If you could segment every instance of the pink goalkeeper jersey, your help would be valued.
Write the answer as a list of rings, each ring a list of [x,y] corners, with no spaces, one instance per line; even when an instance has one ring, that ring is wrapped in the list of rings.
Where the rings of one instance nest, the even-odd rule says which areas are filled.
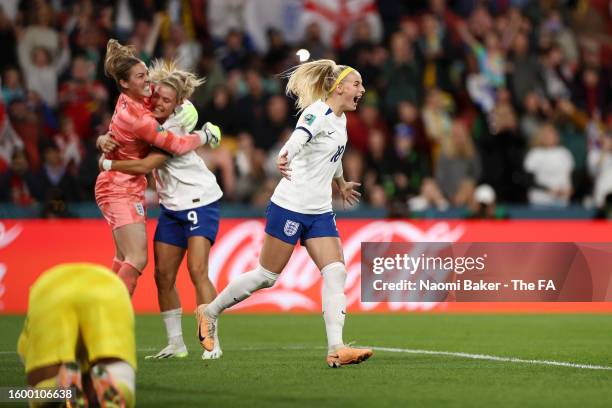
[[[195,149],[201,144],[200,137],[194,134],[179,136],[165,130],[160,126],[146,105],[135,101],[122,93],[118,99],[110,126],[111,133],[119,145],[113,152],[106,154],[106,158],[112,160],[135,160],[145,158],[150,150],[150,146],[153,145],[170,153],[180,155]],[[124,196],[143,196],[147,183],[145,175],[132,175],[115,171],[102,171],[98,176],[95,191],[97,202]]]

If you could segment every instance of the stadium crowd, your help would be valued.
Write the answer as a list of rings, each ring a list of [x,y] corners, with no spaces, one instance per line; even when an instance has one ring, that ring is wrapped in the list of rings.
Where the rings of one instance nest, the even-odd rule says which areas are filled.
[[[294,127],[297,116],[292,100],[283,94],[285,81],[279,74],[299,62],[296,50],[307,49],[311,59],[329,58],[358,69],[367,91],[357,112],[348,113],[349,147],[344,157],[345,179],[362,182],[363,199],[369,206],[387,208],[396,215],[431,208],[465,207],[495,217],[495,202],[561,207],[574,203],[593,208],[612,206],[612,32],[610,4],[604,0],[397,1],[393,0],[128,0],[106,1],[78,0],[4,0],[0,7],[1,80],[0,125],[0,201],[24,206],[40,203],[44,215],[67,216],[70,202],[92,201],[99,160],[94,140],[107,131],[119,90],[102,72],[106,43],[111,37],[135,46],[142,60],[149,62],[156,58],[178,59],[180,66],[208,79],[191,98],[199,112],[199,124],[209,121],[220,126],[225,136],[221,147],[207,152],[207,165],[216,173],[226,201],[264,207],[281,175],[276,171],[276,155]]]

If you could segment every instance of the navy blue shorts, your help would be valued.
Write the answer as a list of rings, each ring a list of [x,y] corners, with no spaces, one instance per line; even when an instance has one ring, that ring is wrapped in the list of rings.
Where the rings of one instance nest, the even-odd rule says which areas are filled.
[[[321,214],[304,214],[288,210],[270,202],[266,211],[266,223],[265,232],[270,235],[279,239],[287,243],[295,245],[299,238],[302,246],[307,239],[319,237],[339,237],[335,219],[335,215],[332,211]]]
[[[219,201],[216,201],[207,205],[200,207],[187,210],[175,211],[170,210],[161,205],[161,213],[159,217],[154,237],[154,241],[161,242],[184,248],[188,247],[187,243],[189,238],[193,236],[201,236],[206,238],[211,242],[211,246],[215,242],[219,227],[220,214]]]

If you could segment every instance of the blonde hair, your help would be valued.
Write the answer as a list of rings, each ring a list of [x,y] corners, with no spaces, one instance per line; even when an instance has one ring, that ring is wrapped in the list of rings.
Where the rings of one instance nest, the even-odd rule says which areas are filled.
[[[453,124],[453,128],[460,128],[460,131],[465,135],[464,143],[458,144],[455,138],[454,132],[456,132],[456,129],[452,129],[451,135],[446,136],[442,142],[442,152],[449,158],[460,158],[473,159],[476,155],[476,150],[473,139],[465,123],[460,120],[455,120]]]
[[[149,72],[150,79],[157,85],[165,85],[174,89],[177,95],[177,102],[180,103],[191,96],[196,88],[205,82],[205,78],[200,78],[192,73],[178,69],[176,60],[171,61],[163,60],[155,60]]]
[[[118,85],[120,80],[129,80],[129,72],[132,67],[137,64],[142,63],[140,59],[135,56],[135,50],[133,46],[129,46],[121,45],[116,39],[110,39],[107,44],[106,55],[104,63],[104,69],[105,75],[114,79]]]
[[[286,88],[286,95],[296,97],[296,107],[301,111],[311,104],[318,100],[326,98],[333,89],[334,83],[342,71],[348,67],[336,64],[333,60],[325,59],[322,59],[304,63],[293,68],[282,74],[283,77],[289,78]]]

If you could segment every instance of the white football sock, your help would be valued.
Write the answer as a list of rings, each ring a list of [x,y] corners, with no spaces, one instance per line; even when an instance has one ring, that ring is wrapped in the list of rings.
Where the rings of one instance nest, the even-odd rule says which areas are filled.
[[[339,347],[343,345],[342,333],[345,319],[346,309],[346,297],[344,293],[344,288],[347,274],[345,265],[340,262],[334,262],[322,268],[321,273],[323,277],[322,294],[322,306],[328,342],[328,348],[329,352],[333,352]]]
[[[182,320],[182,309],[180,308],[170,310],[161,312],[162,317],[165,325],[168,339],[168,344],[172,344],[178,346],[183,346],[184,344],[182,333],[181,318]]]
[[[267,270],[260,265],[255,269],[240,275],[231,281],[225,289],[210,303],[206,309],[206,315],[213,320],[217,319],[220,313],[224,310],[238,303],[252,295],[252,293],[260,289],[273,286],[280,275]]]

